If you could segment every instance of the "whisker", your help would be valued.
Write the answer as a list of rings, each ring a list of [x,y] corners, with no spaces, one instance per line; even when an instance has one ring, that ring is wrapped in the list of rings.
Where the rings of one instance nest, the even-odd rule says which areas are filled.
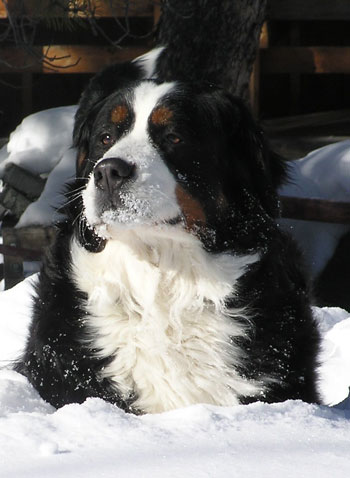
[[[82,191],[78,191],[74,192],[73,194],[73,191],[70,195],[66,195],[66,198],[69,199],[69,200],[79,198],[77,197],[82,196]]]
[[[65,194],[69,195],[77,191],[81,190],[85,188],[85,185],[81,185],[83,186],[80,186],[71,190],[72,191],[69,191]]]
[[[77,220],[81,218],[83,214],[82,211],[80,211],[72,222],[72,226],[73,225],[75,224]],[[82,222],[81,220],[80,222],[79,227],[79,229]]]
[[[72,198],[68,201],[64,202],[62,206],[63,206],[63,208],[76,201],[79,197],[79,195],[76,197]]]

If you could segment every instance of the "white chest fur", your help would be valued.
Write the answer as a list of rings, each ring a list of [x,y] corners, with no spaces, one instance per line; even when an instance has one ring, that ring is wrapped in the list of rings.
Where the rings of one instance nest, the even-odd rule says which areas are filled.
[[[196,403],[208,403],[220,405],[235,405],[240,395],[252,395],[258,392],[257,385],[242,379],[235,370],[235,365],[240,364],[241,352],[233,342],[235,337],[244,335],[244,328],[234,320],[235,314],[242,315],[242,311],[227,310],[224,303],[234,291],[236,281],[244,272],[246,266],[256,260],[255,256],[238,257],[227,254],[210,255],[204,251],[199,240],[187,233],[182,233],[174,239],[144,231],[122,233],[119,240],[109,240],[104,250],[98,254],[89,253],[74,240],[72,244],[73,274],[78,288],[87,294],[88,325],[90,329],[92,345],[98,349],[101,357],[114,357],[103,372],[103,376],[108,377],[126,398],[133,390],[138,397],[133,406],[145,412],[156,413]]]

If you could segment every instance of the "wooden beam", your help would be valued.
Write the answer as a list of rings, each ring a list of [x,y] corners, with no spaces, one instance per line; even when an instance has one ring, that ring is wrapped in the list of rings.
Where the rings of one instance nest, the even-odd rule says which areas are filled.
[[[267,18],[270,20],[350,20],[350,4],[349,0],[267,0]]]
[[[101,70],[105,65],[131,60],[147,52],[148,48],[143,46],[137,47],[128,47],[113,50],[109,47],[82,46],[74,45],[51,45],[53,46],[34,47],[33,50],[36,54],[37,58],[41,58],[44,54],[51,60],[50,64],[42,62],[29,55],[28,52],[15,47],[4,47],[1,52],[0,73],[21,73],[25,72],[38,73],[60,73],[64,74],[79,73],[94,73]]]
[[[0,0],[0,19],[7,18],[7,12],[4,4],[2,0]]]
[[[350,224],[350,203],[308,198],[301,198],[284,196],[280,196],[282,211],[282,217],[301,220],[325,222],[329,223]]]
[[[130,0],[128,9],[126,9],[122,2],[115,0],[111,2],[108,0],[91,0],[91,10],[93,11],[96,18],[117,17],[153,17],[153,12],[154,0]],[[38,4],[37,0],[26,0],[24,3],[24,11],[19,13],[36,17],[40,17],[47,9],[48,0],[46,2],[42,1]],[[68,13],[61,8],[50,5],[50,17],[58,17],[74,16],[74,12]],[[2,0],[0,0],[0,18],[7,18],[7,13]],[[77,15],[83,18],[87,16],[77,11]],[[84,5],[84,0],[80,0],[77,4]],[[11,11],[11,0],[8,0],[9,7]]]
[[[272,134],[281,133],[300,129],[305,130],[305,128],[324,126],[346,123],[350,123],[350,110],[348,109],[341,110],[329,111],[292,116],[276,118],[262,121],[263,128],[267,133]]]
[[[267,49],[262,49],[260,53],[261,63],[261,70],[263,74],[276,73],[318,73],[322,74],[327,73],[350,73],[350,47],[275,47]]]
[[[36,250],[6,245],[0,244],[0,254],[2,254],[6,256],[17,257],[21,258],[22,260],[29,261],[40,261],[42,257],[43,253],[43,250]]]
[[[45,247],[52,243],[52,241],[55,236],[55,229],[52,227],[34,227],[16,228],[6,219],[2,230],[3,240],[3,244],[0,248],[4,254],[4,265],[5,289],[12,287],[17,283],[23,279],[23,260],[40,260]]]
[[[96,8],[95,15],[97,17],[126,17],[124,16],[133,17],[133,16],[140,17],[153,17],[154,9],[153,11],[154,1],[150,0],[130,0],[128,9],[126,9],[122,2],[117,0],[111,1],[107,0],[103,1],[99,0],[96,0],[91,2]],[[83,3],[83,0],[80,2]]]

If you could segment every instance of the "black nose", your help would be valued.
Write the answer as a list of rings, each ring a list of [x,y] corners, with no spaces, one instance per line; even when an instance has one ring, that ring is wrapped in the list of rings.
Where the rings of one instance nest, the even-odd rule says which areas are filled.
[[[132,178],[134,174],[135,169],[135,165],[124,160],[120,158],[108,158],[103,160],[98,163],[94,170],[94,180],[96,187],[103,190],[107,192],[113,193],[117,189],[127,180]]]

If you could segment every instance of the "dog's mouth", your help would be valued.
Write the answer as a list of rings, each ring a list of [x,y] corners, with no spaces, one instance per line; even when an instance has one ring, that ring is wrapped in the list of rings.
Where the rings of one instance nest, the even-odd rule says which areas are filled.
[[[181,225],[185,225],[185,219],[183,215],[179,215],[171,219],[163,221],[163,224],[173,226],[181,224]]]
[[[186,221],[182,213],[168,219],[159,219],[145,216],[141,217],[133,216],[131,213],[127,214],[120,214],[120,211],[111,210],[107,210],[103,212],[98,220],[91,223],[86,219],[89,228],[94,231],[95,234],[102,239],[109,239],[116,233],[120,233],[121,231],[154,228],[161,229],[163,228],[180,226],[186,229]]]

